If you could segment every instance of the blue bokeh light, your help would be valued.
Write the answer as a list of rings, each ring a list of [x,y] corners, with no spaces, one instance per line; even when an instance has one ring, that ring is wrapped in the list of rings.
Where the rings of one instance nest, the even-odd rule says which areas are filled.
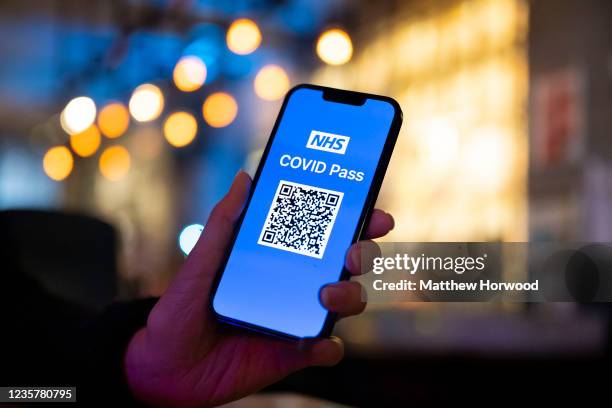
[[[196,244],[205,226],[196,223],[187,226],[183,229],[179,235],[179,246],[182,251],[185,255],[189,255],[189,254]]]

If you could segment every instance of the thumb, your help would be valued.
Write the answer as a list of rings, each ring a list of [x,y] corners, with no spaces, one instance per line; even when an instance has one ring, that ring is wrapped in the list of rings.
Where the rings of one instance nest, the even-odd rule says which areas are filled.
[[[202,315],[205,311],[212,282],[220,266],[230,241],[236,222],[242,211],[247,197],[251,182],[250,176],[245,172],[241,170],[236,175],[228,193],[214,208],[198,241],[179,272],[168,289],[157,303],[150,317],[154,317],[163,321],[155,323],[164,327],[166,323],[171,323],[176,326],[180,321],[189,322],[192,316],[202,321]]]
[[[251,182],[250,176],[241,169],[236,175],[228,193],[214,208],[210,215],[205,228],[196,245],[190,254],[181,272],[187,275],[193,274],[204,284],[210,285],[221,263],[231,239],[237,221],[241,213],[247,198]],[[203,291],[198,293],[203,296]]]

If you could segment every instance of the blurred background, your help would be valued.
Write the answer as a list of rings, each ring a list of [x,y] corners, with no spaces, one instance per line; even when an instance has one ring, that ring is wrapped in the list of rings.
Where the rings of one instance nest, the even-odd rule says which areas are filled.
[[[304,82],[393,96],[404,110],[404,124],[377,204],[395,216],[396,226],[386,241],[612,241],[612,159],[610,100],[612,89],[612,3],[606,0],[351,0],[89,0],[1,1],[0,16],[0,210],[28,209],[36,212],[10,212],[14,238],[23,248],[23,267],[53,294],[97,309],[113,301],[161,294],[194,242],[214,203],[222,197],[238,168],[254,171],[287,89]],[[484,363],[548,358],[552,367],[568,358],[577,365],[606,354],[609,312],[570,304],[529,305],[505,304],[429,304],[408,302],[396,305],[370,305],[365,315],[341,323],[336,331],[346,339],[350,358],[340,369],[347,373],[386,362],[410,361],[425,370],[441,358],[481,358]],[[45,273],[37,259],[53,260],[57,272]],[[58,221],[49,210],[75,215]],[[107,269],[91,259],[113,259]],[[412,398],[426,397],[427,384]],[[108,236],[108,247],[99,242]]]

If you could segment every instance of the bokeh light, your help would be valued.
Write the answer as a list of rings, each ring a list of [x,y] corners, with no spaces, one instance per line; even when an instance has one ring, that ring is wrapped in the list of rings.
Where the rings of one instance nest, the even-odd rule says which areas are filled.
[[[186,92],[191,92],[200,88],[204,83],[206,78],[207,72],[206,66],[202,60],[196,56],[185,56],[178,61],[173,72],[173,79],[176,86],[179,90]]]
[[[129,171],[131,164],[131,159],[129,153],[125,147],[121,146],[112,146],[105,149],[100,157],[99,166],[100,171],[105,178],[112,181],[118,181],[124,178]]]
[[[46,174],[53,180],[60,181],[69,176],[73,168],[74,159],[69,149],[64,146],[57,146],[49,149],[45,154],[43,160],[43,167]]]
[[[193,141],[196,135],[198,126],[195,117],[189,113],[180,111],[182,112],[171,113],[165,121],[163,127],[164,136],[170,145],[177,147],[182,147],[187,145]]]
[[[179,237],[179,246],[182,251],[185,255],[189,255],[192,250],[196,244],[204,228],[204,226],[200,224],[192,224],[187,226],[180,232]]]
[[[341,65],[346,63],[352,58],[353,48],[351,40],[348,34],[344,31],[340,29],[332,29],[322,33],[317,42],[316,51],[321,60],[330,65]]]
[[[443,173],[454,164],[458,153],[460,140],[458,131],[453,123],[445,118],[441,117],[433,117],[425,121],[415,128],[416,132],[422,136],[418,139],[420,146],[419,152],[424,164],[430,172]]]
[[[240,55],[246,55],[255,51],[259,46],[261,42],[261,33],[256,23],[249,19],[241,18],[243,19],[238,19],[233,22],[228,29],[226,39],[228,48],[233,52]]]
[[[102,134],[109,138],[116,138],[124,134],[128,129],[130,120],[127,108],[122,104],[118,102],[114,102],[108,104],[101,109],[98,115],[98,127]]]
[[[212,127],[219,128],[227,126],[233,122],[237,114],[238,108],[237,102],[230,94],[222,92],[218,92],[212,94],[207,97],[203,105],[203,116],[206,122]]]
[[[96,107],[94,102],[91,98],[82,96],[72,99],[66,106],[60,116],[60,123],[63,129],[69,134],[79,133],[91,126],[95,120],[96,114]]]
[[[162,92],[157,86],[150,84],[142,84],[135,89],[129,101],[129,109],[134,119],[140,122],[145,122],[154,120],[160,116],[164,106],[164,98]]]
[[[288,75],[283,68],[277,65],[270,64],[263,67],[257,74],[254,81],[254,89],[256,94],[262,99],[270,101],[277,100],[283,97],[289,88],[290,83]]]
[[[499,129],[492,127],[482,127],[473,131],[470,141],[466,144],[463,158],[465,179],[470,182],[474,191],[485,192],[497,191],[505,186],[511,174],[511,170],[513,159],[513,147],[511,143],[511,137]]]
[[[95,153],[101,144],[101,137],[100,132],[95,124],[93,124],[83,132],[74,134],[70,136],[70,144],[73,151],[78,155],[82,157],[89,157]]]

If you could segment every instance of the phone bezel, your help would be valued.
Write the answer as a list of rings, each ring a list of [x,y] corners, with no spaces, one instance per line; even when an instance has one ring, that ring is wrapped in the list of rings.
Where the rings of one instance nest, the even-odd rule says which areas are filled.
[[[232,234],[230,247],[226,252],[220,267],[214,279],[210,295],[209,306],[217,321],[272,336],[290,340],[301,340],[307,338],[314,338],[327,337],[331,334],[337,317],[334,313],[328,312],[321,330],[315,337],[301,337],[260,326],[251,323],[225,316],[217,312],[214,307],[214,300],[219,284],[224,272],[231,253],[234,247],[236,238],[251,200],[262,170],[265,163],[287,105],[294,92],[300,89],[310,89],[322,91],[324,99],[340,103],[345,103],[353,105],[362,105],[369,99],[380,100],[388,103],[394,108],[394,116],[388,133],[371,183],[351,243],[356,243],[361,236],[366,222],[371,215],[383,181],[399,132],[403,119],[403,115],[399,104],[392,98],[384,96],[345,90],[309,84],[299,84],[288,91],[283,102],[255,173],[246,203]],[[343,266],[339,281],[350,279],[350,272]]]

